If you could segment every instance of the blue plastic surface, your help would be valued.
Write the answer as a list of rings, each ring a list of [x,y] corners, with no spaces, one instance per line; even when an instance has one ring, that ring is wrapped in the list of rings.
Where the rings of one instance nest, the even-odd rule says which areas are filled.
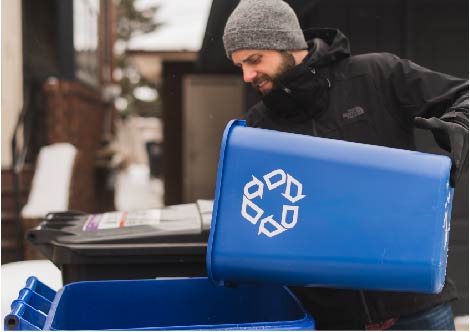
[[[314,330],[314,321],[305,311],[299,302],[287,288],[280,286],[245,285],[234,288],[215,287],[207,278],[184,278],[186,279],[78,282],[67,285],[57,292],[47,312],[43,313],[31,303],[27,301],[16,301],[15,309],[5,319],[5,330],[102,330],[106,329],[123,330],[228,330]],[[35,310],[26,317],[22,315],[28,310]],[[42,284],[35,278],[29,278],[35,280],[36,284]]]
[[[450,161],[449,157],[383,147],[246,127],[244,121],[237,120],[229,123],[225,130],[221,148],[212,223],[207,255],[207,267],[209,276],[216,284],[253,282],[319,286],[360,289],[404,291],[436,293],[442,289],[445,277],[450,219],[453,190],[449,185]]]
[[[11,307],[11,313],[4,318],[4,326],[5,330],[43,330],[47,315],[50,310],[52,302],[55,298],[56,292],[44,284],[34,277],[29,277],[24,288],[20,290],[18,299],[12,302]]]

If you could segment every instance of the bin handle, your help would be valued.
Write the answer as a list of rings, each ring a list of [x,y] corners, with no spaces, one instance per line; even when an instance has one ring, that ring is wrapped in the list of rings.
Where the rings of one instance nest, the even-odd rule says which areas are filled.
[[[52,302],[55,298],[56,292],[33,276],[31,276],[26,280],[26,284],[24,288],[20,290],[18,298],[11,303],[11,313],[4,318],[4,326],[5,330],[42,330],[45,324],[47,316],[50,310]]]
[[[12,311],[9,315],[6,316],[4,320],[4,326],[5,330],[41,330],[44,326],[46,319],[46,315],[40,311],[35,309],[31,306],[24,302],[20,300],[14,300],[11,305]]]

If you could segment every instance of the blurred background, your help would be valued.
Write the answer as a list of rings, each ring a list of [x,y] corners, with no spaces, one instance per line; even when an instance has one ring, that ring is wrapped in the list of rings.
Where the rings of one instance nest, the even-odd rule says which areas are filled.
[[[223,26],[238,0],[2,0],[1,5],[1,84],[2,153],[1,202],[2,264],[37,257],[24,241],[24,230],[37,225],[51,210],[74,210],[92,213],[119,210],[137,210],[194,202],[199,199],[213,199],[221,134],[228,120],[241,117],[248,108],[258,101],[258,96],[242,82],[240,72],[226,58],[222,43]],[[353,54],[382,51],[391,52],[434,70],[468,78],[468,1],[456,0],[355,0],[287,0],[298,15],[302,27],[337,27],[350,38]],[[448,273],[458,286],[461,298],[453,304],[458,316],[468,315],[468,169],[455,192],[452,219]],[[416,130],[420,151],[444,154],[434,142],[430,134]]]

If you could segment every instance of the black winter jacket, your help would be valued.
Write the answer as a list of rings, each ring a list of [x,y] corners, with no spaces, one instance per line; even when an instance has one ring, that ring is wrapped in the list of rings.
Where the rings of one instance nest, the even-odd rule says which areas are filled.
[[[378,53],[350,56],[348,39],[339,31],[331,29],[315,29],[305,32],[309,42],[309,53],[302,63],[281,78],[278,90],[283,90],[276,97],[269,94],[247,112],[246,117],[248,126],[404,149],[415,150],[413,118],[417,116],[428,118],[435,117],[459,123],[468,129],[468,81],[426,69],[412,62],[388,53]],[[375,323],[421,311],[456,298],[455,285],[448,279],[443,290],[439,295],[428,295],[411,293],[344,290],[315,287],[290,287],[316,319],[319,329],[363,329],[366,324]]]

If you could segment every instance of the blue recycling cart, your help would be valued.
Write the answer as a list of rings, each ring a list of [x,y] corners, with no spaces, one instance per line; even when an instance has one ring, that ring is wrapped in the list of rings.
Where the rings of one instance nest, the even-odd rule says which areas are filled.
[[[210,278],[217,284],[250,282],[360,289],[438,293],[444,286],[453,191],[449,184],[451,162],[448,157],[417,152],[247,127],[244,121],[236,120],[228,124],[224,133],[220,154],[216,191],[207,256],[207,268]]]
[[[216,287],[206,278],[188,278],[153,280],[103,281],[78,282],[69,284],[56,292],[34,277],[29,277],[18,298],[11,305],[12,312],[4,318],[4,330],[185,330],[314,330],[314,321],[291,292],[286,287],[270,285],[243,285],[234,288]]]

